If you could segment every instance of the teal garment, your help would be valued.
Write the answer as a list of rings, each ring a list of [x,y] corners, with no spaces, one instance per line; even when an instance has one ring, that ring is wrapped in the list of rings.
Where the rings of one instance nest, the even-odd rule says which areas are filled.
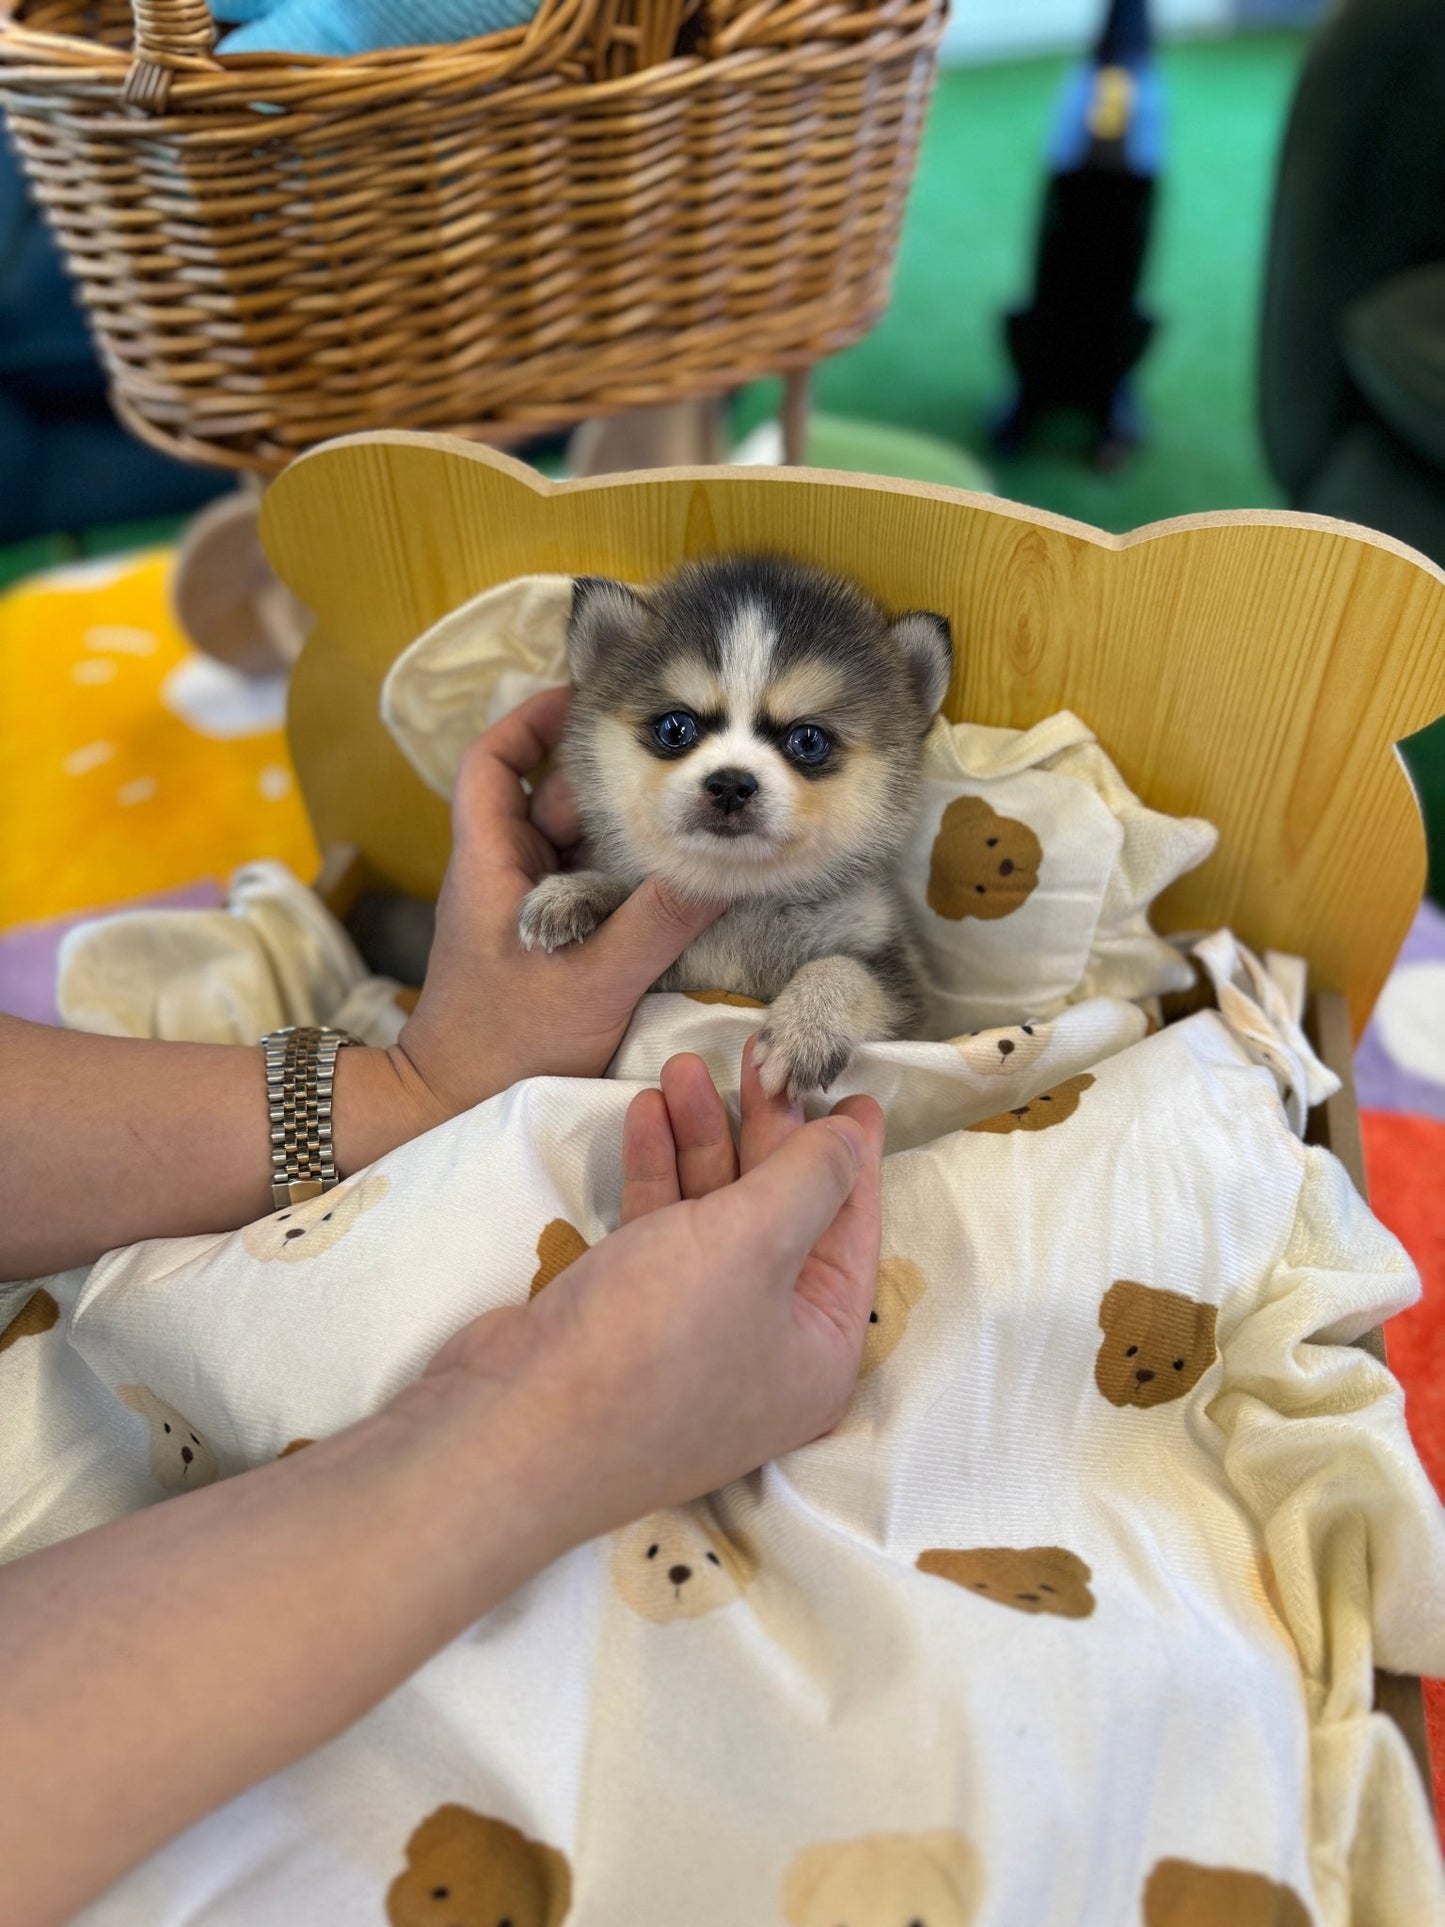
[[[1445,318],[1438,277],[1445,258],[1445,9],[1439,0],[1341,0],[1320,27],[1302,72],[1282,149],[1267,261],[1259,359],[1260,418],[1269,463],[1292,505],[1382,528],[1445,564],[1445,473],[1439,469],[1442,330]]]
[[[219,21],[239,24],[219,42],[218,51],[229,54],[269,51],[317,55],[346,56],[393,47],[453,43],[525,24],[536,14],[540,0],[409,0],[405,8],[390,0],[220,0],[214,10]]]
[[[1259,415],[1269,463],[1292,506],[1382,530],[1445,566],[1445,4],[1440,0],[1338,0],[1316,34],[1303,70],[1281,154],[1266,272],[1259,359]],[[1401,748],[1426,817],[1432,895],[1445,903],[1445,718]]]

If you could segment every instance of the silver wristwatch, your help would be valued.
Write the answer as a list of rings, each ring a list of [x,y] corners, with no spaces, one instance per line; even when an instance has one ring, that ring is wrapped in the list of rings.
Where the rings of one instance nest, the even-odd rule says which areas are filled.
[[[338,1183],[332,1141],[332,1097],[335,1060],[339,1049],[362,1041],[344,1032],[330,1028],[287,1026],[262,1038],[270,1128],[273,1206],[278,1210],[320,1195]]]

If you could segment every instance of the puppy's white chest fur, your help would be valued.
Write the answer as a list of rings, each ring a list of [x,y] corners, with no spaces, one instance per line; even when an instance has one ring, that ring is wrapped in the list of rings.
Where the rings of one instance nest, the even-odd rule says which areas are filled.
[[[882,953],[899,939],[901,918],[899,903],[886,885],[872,880],[845,896],[814,902],[745,901],[731,907],[693,943],[657,985],[664,990],[723,990],[744,994],[771,1003],[802,964],[845,951],[852,954]]]

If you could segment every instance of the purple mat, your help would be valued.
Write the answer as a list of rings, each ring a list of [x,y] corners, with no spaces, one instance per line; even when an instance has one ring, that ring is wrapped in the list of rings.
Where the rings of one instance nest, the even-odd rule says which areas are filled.
[[[210,880],[39,923],[18,926],[0,935],[0,1012],[52,1025],[60,1021],[55,1001],[56,960],[61,940],[68,930],[95,918],[141,908],[207,909],[220,906],[224,899],[219,883]]]
[[[1410,1113],[1445,1120],[1445,1084],[1421,1075],[1392,1056],[1386,1046],[1379,1021],[1372,1019],[1358,1047],[1354,1064],[1358,1102],[1362,1108]],[[1445,911],[1428,899],[1424,901],[1397,960],[1396,968],[1413,964],[1445,964]],[[1440,1013],[1441,1030],[1445,1032],[1445,1008]]]

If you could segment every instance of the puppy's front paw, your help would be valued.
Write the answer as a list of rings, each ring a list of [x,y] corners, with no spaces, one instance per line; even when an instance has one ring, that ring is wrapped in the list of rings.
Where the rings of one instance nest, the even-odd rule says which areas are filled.
[[[853,1036],[798,1018],[795,1014],[775,1009],[754,1043],[753,1057],[764,1093],[773,1098],[786,1088],[789,1100],[796,1103],[809,1092],[827,1089],[846,1068],[854,1051]]]
[[[552,952],[586,939],[615,908],[615,893],[602,887],[603,880],[582,872],[550,876],[534,887],[524,899],[519,916],[519,935],[525,949]]]

